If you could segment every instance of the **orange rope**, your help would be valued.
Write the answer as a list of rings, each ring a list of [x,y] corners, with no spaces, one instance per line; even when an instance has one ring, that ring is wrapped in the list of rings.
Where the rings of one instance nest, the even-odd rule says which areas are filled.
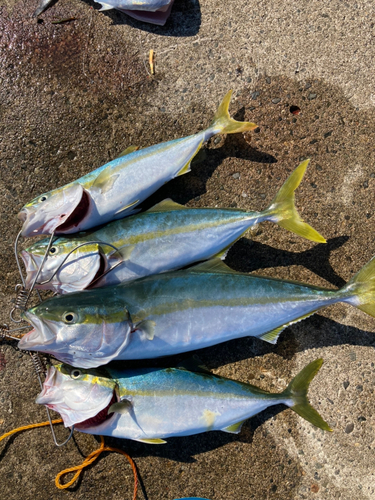
[[[83,469],[95,461],[99,457],[102,452],[107,451],[111,451],[119,453],[125,456],[128,460],[132,468],[134,476],[134,487],[133,500],[135,500],[137,495],[138,483],[138,477],[136,467],[134,462],[128,454],[122,450],[113,447],[105,446],[105,444],[103,436],[100,436],[101,440],[101,446],[96,450],[86,457],[84,461],[81,465],[66,469],[58,474],[55,479],[55,484],[57,488],[62,489],[68,488],[70,486],[77,480]],[[60,481],[61,476],[71,472],[76,472],[73,477],[70,481],[63,485]]]
[[[0,437],[0,441],[1,441],[7,437],[16,433],[34,428],[50,425],[48,420],[47,422],[32,424],[15,429],[4,434]],[[57,420],[52,420],[52,424],[56,424],[64,422],[61,420],[63,419],[55,419]]]
[[[81,465],[66,469],[57,474],[55,481],[56,488],[63,489],[67,488],[74,483],[81,473],[83,469],[95,461],[103,451],[111,451],[119,453],[125,456],[128,460],[132,468],[134,476],[134,485],[133,500],[136,500],[138,485],[138,477],[135,464],[131,457],[124,451],[113,447],[105,446],[104,438],[100,435],[101,441],[101,446],[96,450],[86,457],[84,461]],[[0,437],[0,441],[16,433],[38,427],[48,426],[50,424],[48,420],[47,422],[32,424],[15,429],[4,434]],[[71,481],[65,484],[61,484],[60,479],[65,474],[76,471]],[[60,419],[52,420],[52,424],[58,424],[63,422],[61,418]]]

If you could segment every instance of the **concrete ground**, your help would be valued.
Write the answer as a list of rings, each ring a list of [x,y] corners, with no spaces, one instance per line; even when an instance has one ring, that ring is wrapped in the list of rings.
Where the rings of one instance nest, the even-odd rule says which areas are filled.
[[[255,121],[260,127],[253,133],[212,139],[201,152],[190,173],[171,182],[153,196],[152,203],[168,197],[192,207],[217,206],[259,210],[267,206],[286,177],[302,158],[311,158],[310,168],[296,196],[300,214],[327,238],[327,245],[314,245],[268,223],[253,234],[247,234],[231,250],[226,262],[234,269],[339,288],[373,256],[375,250],[374,71],[374,2],[316,1],[176,0],[168,25],[162,29],[134,21],[116,11],[97,12],[97,4],[80,0],[59,0],[37,20],[30,18],[38,0],[0,0],[0,223],[1,244],[0,277],[1,322],[7,322],[18,276],[11,248],[20,225],[15,216],[23,204],[35,196],[74,179],[112,159],[129,145],[146,146],[193,133],[208,125],[222,96],[231,88],[235,89],[230,111],[239,119]],[[271,409],[248,421],[239,436],[216,432],[170,440],[166,446],[154,446],[106,438],[107,443],[124,449],[136,460],[143,487],[139,490],[138,499],[165,500],[194,495],[216,500],[280,499],[359,500],[375,499],[374,449],[375,320],[350,306],[335,305],[284,331],[275,347],[250,337],[198,352],[202,361],[216,373],[275,391],[282,391],[293,376],[309,361],[323,356],[325,364],[311,386],[311,402],[334,429],[332,434],[318,430],[289,410]],[[0,444],[1,473],[0,478],[1,498],[53,500],[62,498],[91,500],[132,498],[132,471],[122,456],[111,453],[86,470],[77,485],[61,493],[54,485],[54,477],[61,469],[77,464],[99,445],[94,437],[77,433],[65,448],[56,449],[47,428],[25,432]],[[10,342],[0,346],[0,432],[5,432],[22,425],[45,420],[45,409],[34,404],[38,390],[29,355],[16,351]],[[155,76],[148,74],[148,50],[155,50]],[[57,436],[62,440],[68,432],[58,427]],[[299,106],[301,113],[293,116],[290,106]],[[52,22],[68,18],[75,19],[59,25]]]

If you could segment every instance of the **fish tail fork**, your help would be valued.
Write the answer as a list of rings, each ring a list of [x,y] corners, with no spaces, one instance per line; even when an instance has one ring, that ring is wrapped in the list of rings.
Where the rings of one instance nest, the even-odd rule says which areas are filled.
[[[293,401],[294,404],[289,407],[295,412],[315,426],[324,430],[331,431],[332,430],[319,414],[310,404],[307,397],[308,388],[310,383],[319,370],[323,362],[323,359],[318,359],[305,366],[301,371],[290,383],[282,394],[282,396]]]
[[[344,293],[347,297],[346,302],[347,302],[373,317],[375,317],[375,255],[358,273],[354,275],[352,279],[340,290],[340,293]]]
[[[322,243],[326,242],[325,238],[308,224],[304,222],[298,213],[295,204],[295,191],[300,184],[310,160],[305,160],[296,168],[288,178],[280,189],[269,207],[261,214],[280,226],[304,238],[315,242]]]
[[[254,130],[258,126],[254,123],[250,122],[240,122],[235,120],[230,117],[228,109],[233,90],[230,90],[226,95],[219,106],[213,120],[210,125],[209,130],[211,130],[213,134],[220,133],[224,134],[237,133]]]

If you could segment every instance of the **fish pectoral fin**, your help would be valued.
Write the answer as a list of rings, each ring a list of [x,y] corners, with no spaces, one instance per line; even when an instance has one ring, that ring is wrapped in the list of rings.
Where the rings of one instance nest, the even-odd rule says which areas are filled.
[[[129,245],[125,247],[120,249],[119,252],[121,254],[123,262],[124,261],[129,260],[130,257],[132,253],[135,248],[135,245]]]
[[[98,3],[100,3],[102,7],[98,10],[100,11],[103,11],[112,9],[115,8],[111,5],[99,1]]]
[[[190,208],[179,204],[168,198],[159,203],[147,210],[148,213],[157,212],[166,212],[180,210],[184,209],[188,209]]]
[[[133,331],[138,330],[142,331],[145,335],[148,340],[153,340],[154,336],[156,322],[155,324],[155,321],[149,320],[144,320],[137,323],[133,326]]]
[[[238,434],[241,430],[242,426],[245,421],[245,420],[238,422],[231,425],[222,429],[221,430],[228,433]]]
[[[98,189],[102,195],[105,194],[110,191],[113,187],[115,182],[119,176],[119,174],[114,173],[112,174],[105,169],[98,176],[93,183],[92,187]]]
[[[129,204],[124,207],[123,207],[116,212],[115,213],[114,215],[117,215],[126,210],[132,207],[133,206],[137,205],[140,201],[141,200],[136,200],[136,201]]]
[[[124,401],[117,402],[111,405],[109,409],[108,410],[108,414],[114,413],[125,414],[129,413],[132,407],[132,405],[131,401],[127,400],[122,400]]]
[[[150,444],[166,444],[167,442],[167,441],[157,438],[152,438],[136,439],[132,438],[135,440],[143,443]]]
[[[140,149],[140,148],[141,147],[132,145],[128,147],[117,156],[116,158],[119,158],[125,156],[134,152]],[[111,8],[113,8],[112,6]]]
[[[270,331],[263,334],[258,337],[259,338],[273,344],[276,344],[278,338],[281,332],[288,327],[305,319],[314,314],[318,310],[314,310],[314,311],[308,313],[280,326],[275,329]]]

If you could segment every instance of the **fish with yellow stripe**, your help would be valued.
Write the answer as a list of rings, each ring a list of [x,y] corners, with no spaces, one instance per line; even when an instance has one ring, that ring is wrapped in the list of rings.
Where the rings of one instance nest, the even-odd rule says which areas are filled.
[[[21,349],[40,351],[52,354],[58,359],[74,366],[86,368],[99,366],[114,360],[146,359],[176,354],[210,346],[226,341],[247,336],[254,336],[274,344],[283,329],[313,314],[320,309],[339,302],[350,304],[375,317],[375,257],[341,289],[335,290],[310,285],[303,283],[245,274],[231,270],[218,258],[188,269],[149,277],[111,287],[67,294],[49,299],[25,312],[23,316],[34,328],[18,342]]]
[[[315,426],[327,431],[331,430],[329,426],[309,403],[307,396],[309,384],[321,367],[323,360],[317,359],[309,364],[294,378],[283,392],[277,394],[268,392],[250,384],[242,383],[214,375],[199,366],[195,372],[182,367],[174,368],[149,368],[129,370],[120,370],[110,367],[87,371],[64,365],[50,366],[41,392],[35,401],[61,414],[65,426],[75,426],[76,430],[86,433],[124,438],[151,444],[163,444],[168,437],[185,436],[216,430],[238,434],[245,420],[273,405],[284,404]]]
[[[232,209],[190,208],[182,206],[170,200],[165,200],[146,212],[115,221],[97,230],[60,237],[54,240],[44,261],[49,242],[49,238],[36,242],[21,253],[27,272],[26,286],[30,287],[39,272],[36,288],[49,289],[61,294],[82,290],[89,287],[107,286],[181,268],[196,262],[209,259],[215,256],[225,257],[227,250],[248,229],[256,224],[266,221],[271,221],[309,240],[321,243],[326,241],[319,233],[301,219],[295,207],[295,189],[299,186],[310,160],[305,160],[294,171],[285,182],[268,208],[260,212]]]
[[[44,234],[68,234],[88,229],[131,214],[138,205],[168,181],[190,171],[190,163],[205,141],[217,134],[237,133],[255,129],[256,125],[250,122],[239,122],[230,118],[228,110],[232,90],[224,98],[217,111],[211,124],[207,129],[190,136],[158,144],[123,155],[78,179],[64,186],[42,194],[24,206],[18,215],[19,219],[23,221],[22,236],[26,237]]]

